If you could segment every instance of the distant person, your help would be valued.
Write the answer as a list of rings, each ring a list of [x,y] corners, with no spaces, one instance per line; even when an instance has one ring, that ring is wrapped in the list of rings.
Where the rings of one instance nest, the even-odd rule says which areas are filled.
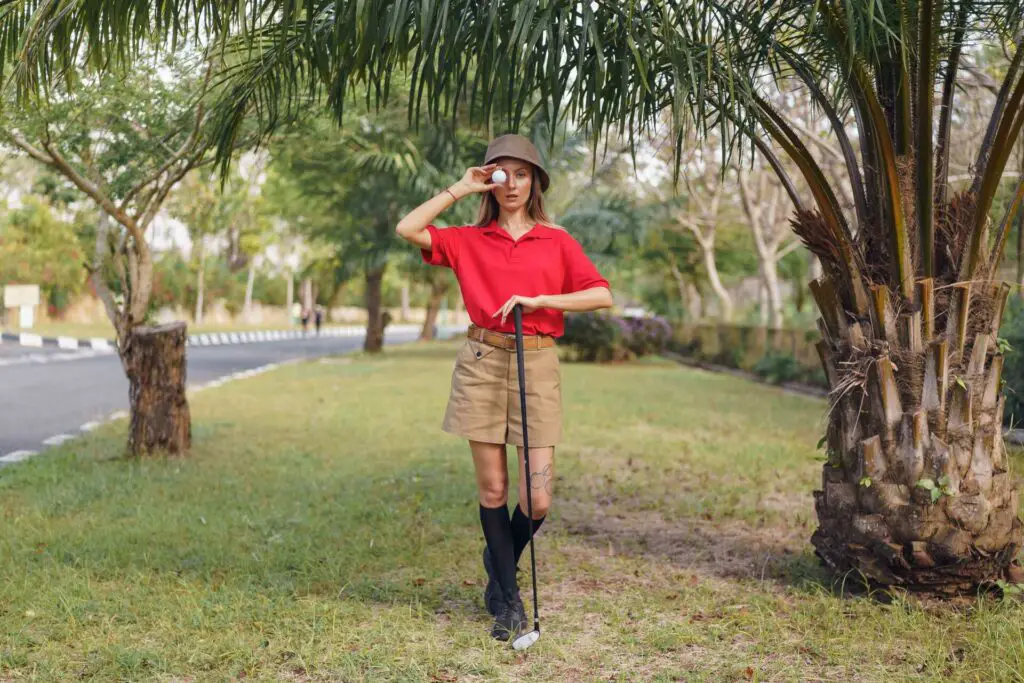
[[[324,308],[318,305],[315,309],[315,323],[316,335],[319,336],[323,320],[324,312]]]
[[[420,249],[425,262],[455,270],[472,324],[454,363],[450,395],[441,429],[468,440],[476,473],[480,519],[486,544],[483,561],[488,580],[484,601],[495,620],[490,635],[500,640],[515,639],[527,622],[515,575],[519,556],[530,541],[530,525],[526,515],[526,476],[519,477],[519,503],[509,519],[506,444],[518,446],[519,472],[523,472],[523,439],[517,378],[513,307],[522,304],[526,377],[531,399],[527,404],[530,437],[533,531],[540,528],[552,499],[554,482],[554,451],[562,436],[560,371],[555,339],[564,333],[563,311],[590,311],[612,307],[609,284],[569,233],[549,221],[542,199],[550,181],[533,144],[521,135],[505,135],[490,142],[482,166],[468,169],[461,180],[407,214],[395,228],[400,236]],[[457,201],[480,192],[478,219],[475,224],[440,229],[433,224],[438,215]],[[500,168],[503,172],[500,182],[491,175]]]
[[[302,317],[301,321],[304,335],[308,334],[308,328],[310,320],[310,311],[308,308],[304,308],[302,312]]]

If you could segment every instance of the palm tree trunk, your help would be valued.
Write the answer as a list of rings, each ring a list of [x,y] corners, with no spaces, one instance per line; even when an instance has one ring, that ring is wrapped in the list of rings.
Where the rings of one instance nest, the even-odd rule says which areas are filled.
[[[952,594],[972,590],[980,583],[1002,577],[1022,544],[1021,522],[1017,519],[1018,495],[1008,464],[1001,429],[1004,404],[1001,387],[1003,352],[995,342],[1009,289],[1005,284],[978,281],[968,307],[946,292],[937,293],[931,279],[918,283],[916,308],[896,316],[899,288],[874,287],[870,319],[856,320],[844,314],[842,286],[827,274],[812,283],[811,289],[821,313],[819,355],[831,388],[832,403],[827,425],[827,461],[823,468],[821,489],[814,494],[819,526],[811,538],[818,555],[837,572],[853,572],[872,583]],[[951,305],[962,307],[964,320],[949,339],[932,321],[947,319]],[[798,213],[797,233],[810,234],[817,217]],[[837,272],[837,263],[829,261],[825,273]],[[957,338],[966,340],[960,353]]]

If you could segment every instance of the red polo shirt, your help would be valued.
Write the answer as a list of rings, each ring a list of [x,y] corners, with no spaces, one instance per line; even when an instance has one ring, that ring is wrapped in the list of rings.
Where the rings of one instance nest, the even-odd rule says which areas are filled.
[[[513,295],[532,296],[571,293],[599,286],[610,287],[587,256],[578,242],[567,231],[537,224],[516,241],[493,220],[489,225],[439,228],[432,224],[427,227],[433,244],[430,250],[421,250],[424,261],[432,265],[450,267],[455,272],[470,320],[477,326],[504,333],[514,333],[514,319],[511,314],[504,325],[494,315]],[[523,332],[528,335],[542,334],[558,337],[564,333],[563,311],[541,308],[523,315]]]

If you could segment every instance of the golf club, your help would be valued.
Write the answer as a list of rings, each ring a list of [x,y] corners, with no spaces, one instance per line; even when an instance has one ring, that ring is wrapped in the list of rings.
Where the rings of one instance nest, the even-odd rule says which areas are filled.
[[[533,645],[540,637],[535,554],[533,536],[532,498],[531,491],[529,452],[525,380],[525,369],[523,345],[522,312],[522,305],[517,303],[514,309],[514,315],[519,388],[521,407],[523,435],[523,449],[525,462],[527,502],[527,515],[529,527],[530,549],[534,619],[534,630],[521,635],[513,641],[513,649],[518,650],[524,650]]]

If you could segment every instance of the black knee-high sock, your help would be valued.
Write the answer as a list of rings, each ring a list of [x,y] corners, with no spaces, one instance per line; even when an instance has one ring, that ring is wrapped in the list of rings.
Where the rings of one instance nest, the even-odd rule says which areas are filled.
[[[514,553],[516,564],[530,540],[530,529],[528,516],[522,510],[518,504],[511,519],[511,524],[514,547]],[[535,535],[546,517],[542,517],[533,521],[533,532]]]
[[[514,545],[511,525],[507,506],[503,505],[497,508],[489,508],[480,504],[480,517],[485,539],[491,554],[494,570],[503,589],[507,592],[518,590],[516,579],[516,563],[514,553]]]

